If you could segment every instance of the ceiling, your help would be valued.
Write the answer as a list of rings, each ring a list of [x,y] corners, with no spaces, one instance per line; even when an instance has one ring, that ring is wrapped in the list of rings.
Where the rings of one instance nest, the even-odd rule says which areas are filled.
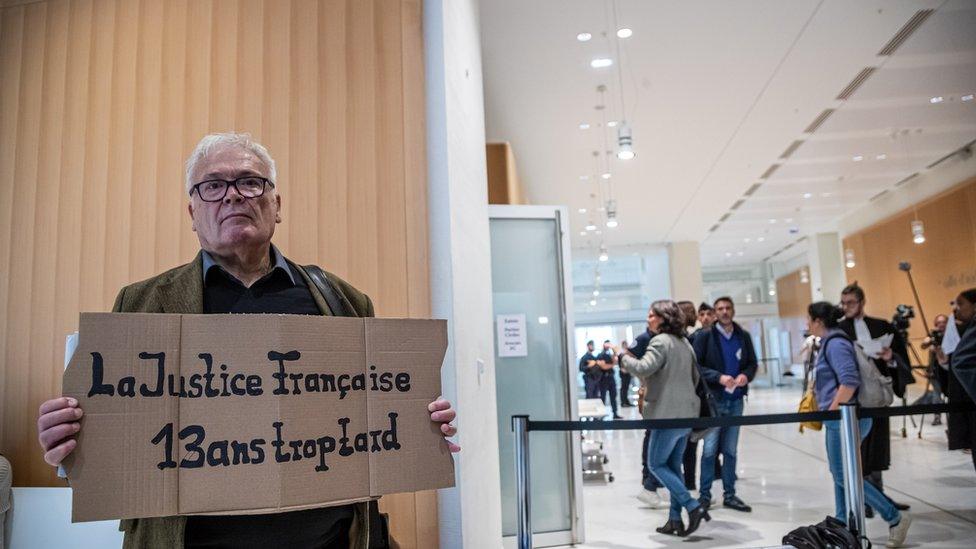
[[[771,257],[810,234],[831,229],[839,218],[865,205],[871,198],[976,138],[976,3],[964,0],[946,1],[745,0],[736,2],[612,0],[488,0],[480,2],[487,139],[512,143],[519,175],[530,203],[569,205],[574,249],[688,240],[701,241],[704,266],[754,263]],[[635,159],[624,161],[604,152],[616,149],[616,130],[602,125],[625,116],[633,132]],[[619,227],[605,228],[601,208],[611,196],[616,199]],[[903,28],[907,36],[889,56],[879,54]],[[614,59],[612,68],[594,69],[589,61],[600,56]],[[631,38],[617,39],[615,30],[621,26],[634,30]],[[576,40],[581,31],[594,35],[587,43]],[[601,232],[584,231],[591,220]],[[606,85],[605,100],[596,90]],[[610,180],[601,178],[609,165]]]

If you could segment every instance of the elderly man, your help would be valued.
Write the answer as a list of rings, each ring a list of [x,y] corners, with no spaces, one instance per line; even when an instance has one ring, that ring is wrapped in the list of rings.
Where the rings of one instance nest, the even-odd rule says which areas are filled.
[[[271,242],[276,224],[281,222],[281,201],[276,184],[276,165],[266,149],[247,135],[230,133],[204,136],[186,163],[186,189],[189,199],[188,212],[202,249],[192,262],[122,289],[115,302],[114,312],[173,313],[275,313],[373,317],[373,304],[368,297],[347,283],[314,267],[307,269],[285,258]],[[166,517],[122,521],[126,547],[369,547],[377,545],[378,519],[375,502],[263,515]],[[75,447],[83,411],[75,400],[61,397],[44,402],[39,409],[38,432],[46,463],[57,466]],[[428,406],[432,422],[439,423],[445,437],[457,434],[450,422],[456,417],[449,402],[439,399]],[[461,450],[449,441],[452,453]]]

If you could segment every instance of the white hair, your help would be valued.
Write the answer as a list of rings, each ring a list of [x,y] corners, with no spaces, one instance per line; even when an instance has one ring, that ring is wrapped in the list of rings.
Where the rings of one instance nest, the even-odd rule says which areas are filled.
[[[252,154],[268,166],[270,180],[277,185],[276,176],[276,164],[265,147],[253,139],[249,133],[226,132],[228,133],[220,133],[208,134],[201,139],[185,163],[185,184],[187,195],[191,192],[193,185],[200,182],[194,182],[191,178],[198,163],[217,150],[233,146],[239,147]]]

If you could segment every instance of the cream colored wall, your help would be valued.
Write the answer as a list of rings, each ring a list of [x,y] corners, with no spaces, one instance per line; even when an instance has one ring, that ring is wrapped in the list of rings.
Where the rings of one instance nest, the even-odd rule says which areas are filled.
[[[76,329],[79,311],[109,310],[120,287],[191,260],[199,247],[187,218],[181,170],[185,158],[201,135],[213,131],[249,131],[269,148],[277,160],[284,219],[273,240],[290,258],[330,269],[372,295],[379,316],[422,317],[430,315],[428,252],[422,4],[420,0],[7,0],[0,9],[0,395],[0,451],[12,461],[17,486],[55,485],[53,470],[42,462],[36,439],[36,412],[40,402],[59,393],[64,335]],[[437,502],[435,492],[383,497],[383,507],[392,513],[394,535],[405,548],[437,546]]]

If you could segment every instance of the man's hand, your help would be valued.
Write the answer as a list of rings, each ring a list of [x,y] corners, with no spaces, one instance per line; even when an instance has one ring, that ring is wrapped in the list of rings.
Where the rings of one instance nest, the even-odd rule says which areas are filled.
[[[890,362],[893,358],[893,352],[890,348],[886,347],[881,349],[879,353],[878,357],[886,362]]]
[[[735,383],[736,383],[735,379],[728,375],[724,374],[720,376],[719,383],[728,389],[733,389],[736,387]]]
[[[457,428],[450,424],[456,417],[456,413],[452,408],[450,402],[442,398],[437,399],[428,405],[428,409],[431,413],[431,421],[437,423],[441,423],[440,430],[445,438],[457,435]],[[460,452],[461,447],[447,439],[448,447],[452,453]]]
[[[74,450],[77,444],[76,440],[72,437],[80,431],[80,425],[78,421],[84,413],[78,406],[78,401],[73,398],[61,397],[49,400],[41,404],[37,423],[38,429],[38,439],[43,450],[45,462],[53,466],[58,466],[70,452]]]
[[[735,379],[735,386],[738,387],[745,387],[748,383],[749,382],[747,377],[743,374],[739,374]]]

